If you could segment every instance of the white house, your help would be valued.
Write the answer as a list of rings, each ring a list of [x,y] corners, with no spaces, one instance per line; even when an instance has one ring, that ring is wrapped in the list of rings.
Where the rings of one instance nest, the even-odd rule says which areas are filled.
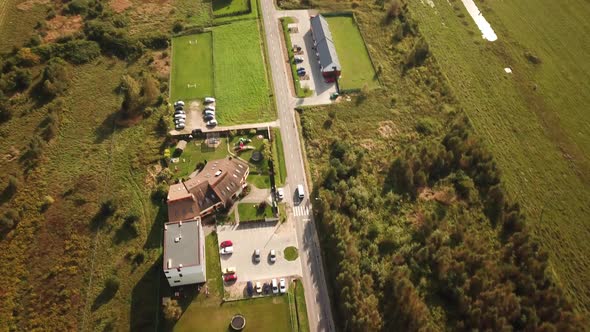
[[[164,251],[163,270],[171,287],[181,286],[189,284],[202,283],[206,282],[206,273],[205,242],[200,217],[195,220],[171,222],[165,224],[164,229]]]

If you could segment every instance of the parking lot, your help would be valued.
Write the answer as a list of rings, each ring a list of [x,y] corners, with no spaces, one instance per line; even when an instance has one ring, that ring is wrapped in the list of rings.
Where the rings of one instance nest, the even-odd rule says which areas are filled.
[[[243,223],[239,225],[217,226],[219,243],[226,240],[233,241],[234,252],[230,255],[221,255],[221,266],[222,270],[228,267],[235,267],[239,283],[250,281],[258,281],[267,282],[271,279],[297,275],[301,275],[301,267],[299,257],[293,261],[286,261],[283,252],[286,247],[293,246],[297,247],[295,230],[292,223],[286,222],[282,223],[275,222],[271,223]],[[256,249],[260,249],[261,256],[260,262],[255,262],[253,254]],[[276,250],[276,262],[270,262],[269,253],[272,248]]]

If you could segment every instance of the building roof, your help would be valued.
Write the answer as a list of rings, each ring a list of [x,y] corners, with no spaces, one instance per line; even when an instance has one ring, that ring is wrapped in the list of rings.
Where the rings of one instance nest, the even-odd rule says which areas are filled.
[[[187,142],[185,140],[181,140],[177,143],[176,148],[176,149],[185,150],[186,146],[187,146]]]
[[[333,71],[335,66],[337,71],[341,71],[341,67],[334,42],[326,19],[321,15],[317,15],[311,18],[311,25],[313,37],[316,43],[316,48],[318,55],[319,53],[320,64],[322,68],[322,72],[329,72]]]
[[[165,224],[164,237],[164,270],[177,268],[181,265],[184,267],[199,265],[201,264],[200,259],[201,255],[200,250],[204,247],[200,243],[200,232],[202,232],[200,220],[193,221],[171,222]]]

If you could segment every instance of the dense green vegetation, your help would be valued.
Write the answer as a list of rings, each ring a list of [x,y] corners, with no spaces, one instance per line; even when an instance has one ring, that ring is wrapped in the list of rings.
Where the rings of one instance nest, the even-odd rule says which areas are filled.
[[[212,37],[210,32],[178,37],[172,39],[172,52],[173,56],[171,77],[172,77],[170,97],[172,101],[181,100],[191,100],[214,95],[213,84],[213,70]]]
[[[587,43],[580,44],[576,41],[589,33],[588,23],[585,18],[590,11],[587,1],[574,1],[565,6],[550,1],[490,2],[478,2],[481,11],[500,38],[494,43],[485,42],[460,2],[453,2],[451,7],[446,1],[434,0],[435,9],[412,2],[408,3],[424,36],[449,80],[449,84],[477,131],[487,143],[503,172],[506,188],[521,204],[531,223],[533,233],[550,255],[550,270],[579,310],[590,312],[590,262],[589,258],[590,244],[586,239],[590,236],[588,202],[590,195],[590,147],[587,109],[590,105],[590,95],[586,93],[590,79],[590,67],[584,56],[589,52]],[[503,67],[511,67],[514,74],[508,75],[503,71]]]
[[[549,271],[549,254],[532,235],[524,213],[505,184],[487,144],[477,137],[418,27],[405,6],[396,1],[383,6],[355,3],[357,16],[374,60],[383,67],[379,74],[385,89],[362,92],[350,101],[330,106],[301,110],[301,125],[315,189],[311,195],[319,198],[314,208],[329,274],[326,280],[331,280],[337,325],[350,331],[501,330],[581,330],[585,325]]]
[[[220,122],[224,124],[255,123],[273,120],[275,116],[274,110],[270,105],[269,88],[262,55],[261,42],[257,22],[253,20],[246,20],[216,27],[213,31],[214,41],[213,49],[215,56],[214,62],[215,78],[215,90],[218,110],[217,117]]]
[[[212,0],[213,14],[216,17],[229,16],[242,14],[246,14],[250,12],[250,0]]]
[[[339,81],[341,89],[346,90],[354,89],[371,88],[379,86],[379,82],[376,74],[368,54],[365,44],[358,28],[352,16],[329,16],[326,17],[333,37],[337,52],[342,68],[342,75]]]

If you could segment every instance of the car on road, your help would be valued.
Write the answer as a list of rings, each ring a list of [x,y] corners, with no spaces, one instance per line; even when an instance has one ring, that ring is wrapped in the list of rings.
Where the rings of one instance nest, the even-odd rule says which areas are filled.
[[[253,281],[248,281],[247,284],[247,288],[246,286],[248,296],[252,296],[253,294],[254,288],[252,282]]]
[[[272,293],[274,294],[278,294],[279,292],[277,279],[275,278],[273,278],[271,282],[272,286]]]
[[[279,287],[280,293],[284,294],[285,292],[286,294],[286,282],[284,278],[281,278],[279,281]]]
[[[224,280],[225,282],[229,282],[236,281],[237,279],[237,275],[235,274],[228,274],[224,276]]]
[[[223,274],[235,274],[236,272],[236,268],[234,267],[227,267],[223,270]]]
[[[261,282],[256,282],[256,292],[259,294],[263,293],[262,292],[262,286]]]
[[[278,200],[282,200],[284,197],[284,189],[282,188],[278,188],[277,191],[277,198]]]
[[[255,249],[253,254],[253,258],[255,262],[260,262],[260,249]]]
[[[233,246],[233,242],[230,240],[225,240],[220,243],[220,247],[222,248],[226,247],[230,247]]]
[[[275,249],[271,249],[269,253],[269,258],[270,262],[274,263],[275,261],[276,263],[276,253]]]
[[[213,120],[207,121],[206,124],[207,127],[214,127],[218,124],[216,120],[214,118]]]
[[[294,59],[294,63],[297,64],[302,63],[304,60],[304,58],[300,56],[295,56]]]
[[[221,248],[220,253],[222,255],[228,255],[233,253],[233,246],[231,246],[227,247]]]
[[[205,103],[213,103],[215,102],[215,98],[211,97],[205,97],[204,100]]]
[[[302,200],[304,199],[305,195],[304,189],[302,184],[299,184],[297,187],[297,192],[296,192],[299,199]]]

